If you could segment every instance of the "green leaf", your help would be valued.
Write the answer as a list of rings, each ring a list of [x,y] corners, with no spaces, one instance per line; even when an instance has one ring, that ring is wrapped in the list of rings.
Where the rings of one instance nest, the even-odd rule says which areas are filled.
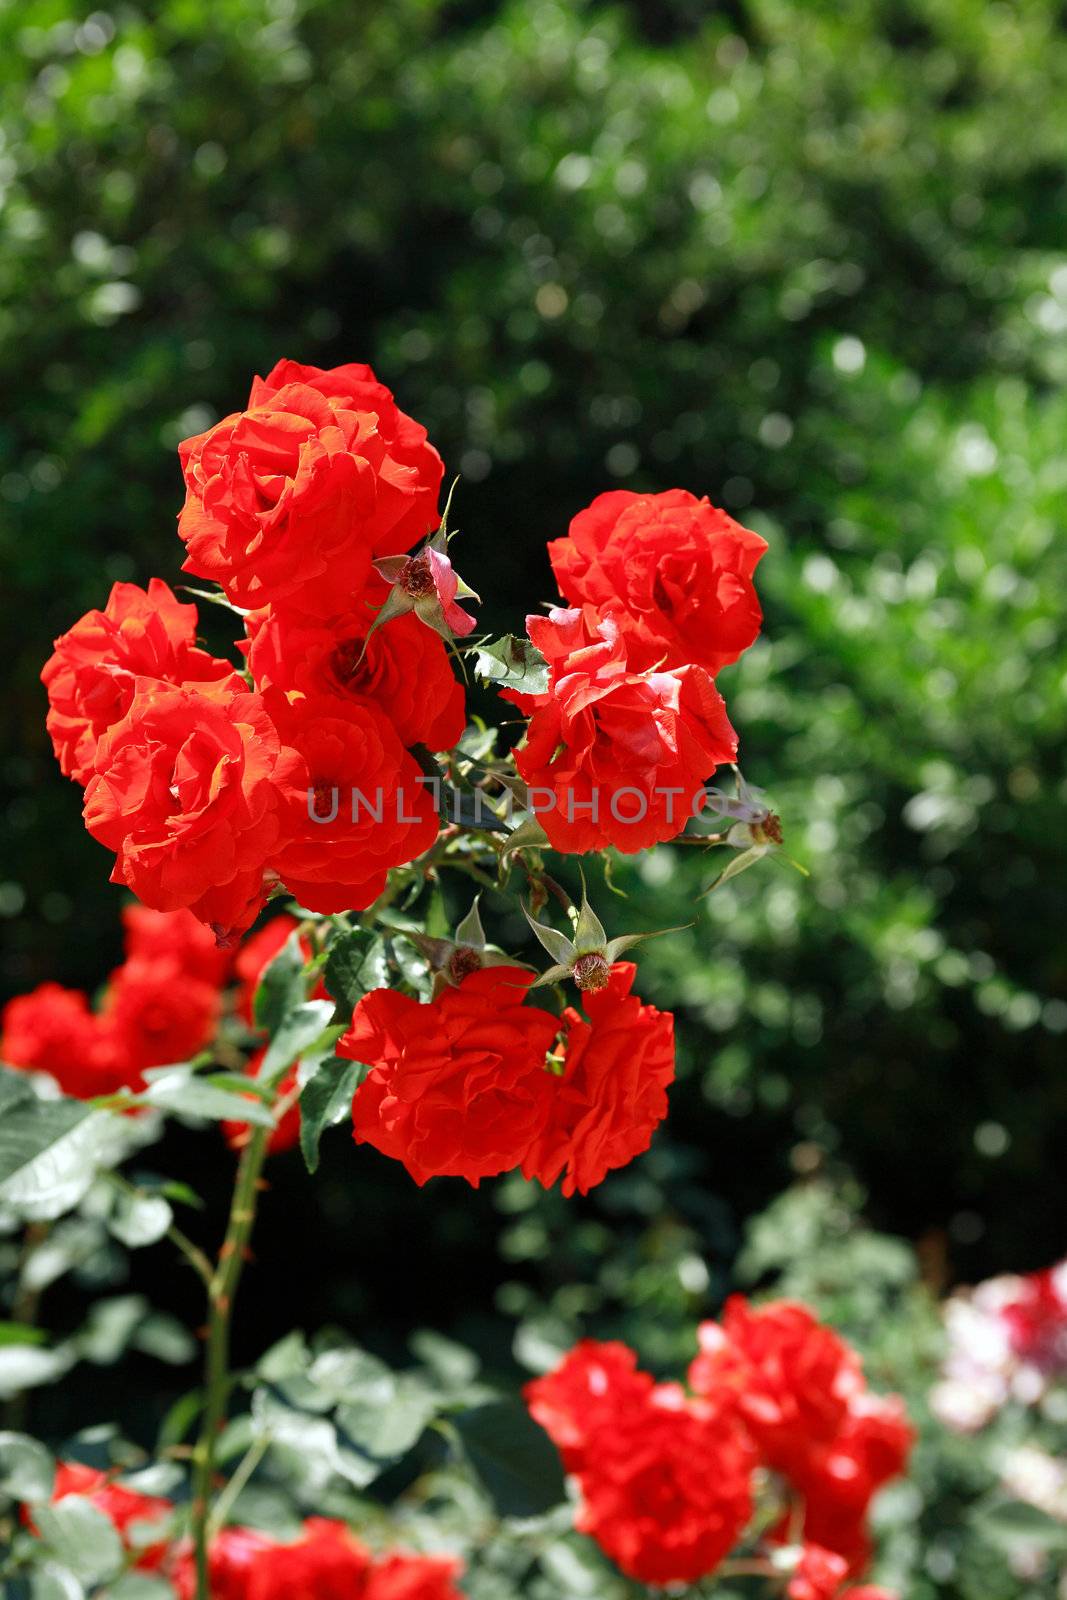
[[[414,1377],[389,1373],[368,1388],[365,1394],[340,1406],[336,1415],[339,1436],[385,1466],[399,1459],[413,1447],[439,1408],[434,1395]]]
[[[174,1589],[168,1581],[142,1573],[128,1572],[109,1585],[107,1591],[107,1600],[173,1600]]]
[[[31,1345],[47,1343],[47,1334],[41,1329],[25,1324],[15,1322],[5,1321],[0,1323],[0,1347],[13,1344],[20,1345]]]
[[[179,1180],[169,1179],[161,1184],[159,1191],[165,1198],[177,1204],[183,1204],[193,1209],[204,1210],[204,1201],[190,1185]]]
[[[59,1563],[49,1561],[35,1567],[32,1574],[30,1591],[32,1600],[84,1600],[84,1588],[73,1572]]]
[[[355,929],[336,938],[329,946],[324,975],[326,988],[342,1010],[349,1014],[364,995],[374,989],[387,986],[389,976],[388,959],[384,940],[366,929]]]
[[[545,1512],[566,1497],[558,1454],[541,1428],[533,1421],[520,1401],[499,1401],[461,1414],[453,1420],[470,1464],[488,1490],[500,1515],[526,1517]]]
[[[0,1201],[28,1220],[50,1220],[75,1206],[89,1189],[98,1166],[116,1163],[124,1154],[132,1129],[122,1126],[127,1120],[70,1098],[42,1099],[31,1091],[28,1095],[10,1081],[18,1076],[2,1068],[0,1078]]]
[[[349,1114],[356,1090],[370,1069],[357,1062],[332,1058],[322,1064],[318,1071],[302,1090],[300,1098],[301,1129],[300,1134],[301,1149],[308,1172],[316,1171],[319,1161],[319,1144],[324,1129],[340,1122]]]
[[[122,1486],[139,1494],[149,1496],[172,1496],[184,1482],[185,1474],[182,1467],[174,1461],[153,1463],[139,1470],[124,1472],[119,1480]]]
[[[578,953],[575,946],[569,938],[551,926],[537,922],[523,905],[522,909],[528,923],[540,943],[552,957],[554,962],[560,965],[565,971],[569,971]]]
[[[321,1493],[338,1477],[358,1489],[366,1488],[383,1470],[380,1464],[340,1443],[334,1423],[325,1418],[292,1408],[265,1389],[257,1389],[252,1395],[251,1414],[257,1437],[268,1440],[273,1450],[280,1452],[294,1475],[299,1474],[306,1487]]]
[[[151,1081],[141,1097],[144,1102],[170,1113],[212,1120],[229,1120],[254,1123],[261,1126],[273,1126],[272,1112],[255,1098],[217,1087],[210,1080],[199,1077],[186,1065],[167,1069]]]
[[[22,1281],[27,1289],[39,1293],[71,1271],[79,1268],[108,1244],[106,1230],[99,1219],[76,1215],[62,1220],[33,1248],[25,1259],[22,1271]]]
[[[31,1080],[25,1071],[19,1071],[0,1065],[0,1113],[5,1119],[14,1107],[27,1101],[37,1099]]]
[[[317,1043],[329,1025],[334,1009],[328,1000],[310,1000],[296,1005],[286,1014],[271,1040],[259,1070],[259,1080],[269,1083],[278,1079],[306,1049]],[[332,1044],[344,1029],[339,1025],[334,1025]]]
[[[162,1311],[151,1311],[140,1323],[134,1331],[130,1341],[132,1347],[168,1365],[179,1366],[187,1364],[195,1358],[198,1350],[197,1342],[178,1319]]]
[[[91,1308],[85,1324],[76,1337],[76,1343],[83,1358],[97,1365],[113,1365],[125,1353],[148,1310],[148,1302],[142,1295],[132,1294],[108,1297],[97,1301]]]
[[[133,1193],[123,1190],[116,1194],[112,1210],[107,1219],[108,1230],[129,1249],[146,1247],[157,1242],[165,1236],[174,1218],[169,1202],[160,1195]]]
[[[38,1506],[35,1511],[35,1522],[42,1538],[62,1565],[84,1583],[93,1584],[105,1581],[119,1572],[124,1564],[124,1553],[120,1537],[108,1517],[83,1497],[71,1494],[55,1504]]]
[[[478,791],[469,792],[458,788],[450,788],[442,794],[440,814],[444,823],[459,823],[464,829],[509,834],[508,824],[495,812],[493,805]]]
[[[203,1406],[203,1394],[199,1389],[183,1394],[167,1411],[160,1426],[158,1444],[160,1449],[169,1449],[182,1443],[190,1432]]]
[[[320,1350],[315,1353],[308,1369],[304,1403],[309,1403],[314,1408],[325,1409],[345,1401],[362,1399],[372,1392],[378,1392],[382,1381],[391,1376],[389,1367],[377,1357],[355,1345],[344,1343]],[[294,1392],[291,1385],[286,1385],[291,1399]]]
[[[403,982],[412,988],[421,1000],[429,1000],[432,990],[432,975],[429,969],[427,958],[422,952],[414,936],[398,934],[392,936],[388,941],[391,954]]]
[[[27,1389],[53,1383],[65,1374],[75,1362],[77,1353],[67,1344],[51,1349],[44,1349],[37,1345],[11,1345],[0,1346],[0,1399],[9,1399]]]
[[[256,1026],[272,1034],[276,1032],[286,1014],[306,997],[305,963],[299,937],[299,930],[294,930],[282,948],[262,972],[253,1000],[253,1013]]]
[[[992,1503],[986,1502],[975,1509],[972,1519],[983,1537],[1010,1554],[1020,1547],[1067,1551],[1067,1525],[1032,1504],[1022,1501],[1000,1501]]]
[[[574,945],[579,954],[604,950],[607,940],[606,930],[589,903],[585,880],[584,871],[581,875],[582,889],[582,898],[574,928]]]
[[[37,1439],[16,1432],[2,1431],[0,1435],[0,1492],[20,1501],[33,1502],[47,1499],[51,1496],[55,1474],[55,1466],[52,1456]]]
[[[538,849],[548,844],[547,836],[536,815],[530,814],[511,832],[504,846],[501,858],[503,862],[506,857],[518,850],[527,849]]]
[[[476,894],[468,911],[455,929],[454,942],[459,945],[469,945],[477,949],[485,949],[486,939],[480,915],[480,894]]]
[[[705,892],[710,892],[758,863],[769,853],[768,847],[760,845],[748,848],[738,855],[734,856]]]
[[[479,1361],[477,1356],[467,1348],[431,1330],[418,1330],[408,1342],[413,1354],[431,1370],[440,1383],[448,1388],[462,1387],[474,1381],[479,1371]]]
[[[527,1370],[541,1375],[556,1366],[575,1342],[574,1330],[562,1319],[549,1311],[522,1321],[516,1331],[513,1341],[513,1353],[518,1363]]]
[[[305,1372],[310,1364],[310,1354],[304,1334],[295,1329],[269,1349],[260,1359],[255,1368],[256,1373],[269,1383],[278,1384],[289,1378]]]
[[[549,685],[549,669],[545,658],[528,639],[509,634],[479,646],[474,653],[474,670],[477,676],[499,688],[511,688],[526,694],[537,695],[546,693]]]

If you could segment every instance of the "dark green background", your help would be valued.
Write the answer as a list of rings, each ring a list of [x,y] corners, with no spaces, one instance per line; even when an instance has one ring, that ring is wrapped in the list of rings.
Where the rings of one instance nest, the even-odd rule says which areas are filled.
[[[0,6],[0,329],[4,696],[3,989],[14,994],[48,977],[94,989],[117,958],[119,894],[48,749],[38,672],[53,638],[121,578],[178,577],[179,440],[242,402],[251,376],[284,355],[322,364],[369,359],[461,473],[462,571],[485,597],[484,622],[511,629],[553,590],[543,544],[604,487],[703,491],[767,534],[765,640],[720,681],[742,736],[745,772],[771,792],[808,880],[775,863],[698,903],[713,863],[664,849],[618,875],[631,901],[598,900],[621,928],[694,923],[641,955],[640,989],[679,1016],[681,1079],[654,1154],[586,1203],[567,1207],[510,1184],[416,1190],[401,1170],[335,1133],[315,1186],[292,1155],[277,1162],[243,1326],[246,1343],[336,1315],[387,1342],[420,1320],[506,1342],[508,1316],[555,1289],[574,1318],[646,1314],[646,1343],[717,1300],[742,1221],[799,1173],[855,1171],[879,1225],[920,1241],[931,1281],[1046,1263],[1064,1250],[1062,1183],[1052,1161],[1067,1106],[1063,787],[1067,308],[1067,184],[1062,163],[1067,44],[1061,5],[758,0],[749,4],[443,4],[438,0],[162,0],[151,8],[23,1]],[[209,1138],[175,1135],[161,1159],[221,1202],[229,1159]],[[151,1252],[138,1269],[157,1297],[189,1317],[191,1285]]]

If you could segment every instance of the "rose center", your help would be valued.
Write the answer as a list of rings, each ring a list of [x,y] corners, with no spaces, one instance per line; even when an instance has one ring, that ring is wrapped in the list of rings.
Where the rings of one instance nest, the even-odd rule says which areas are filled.
[[[361,659],[364,641],[360,639],[354,638],[342,641],[335,647],[332,657],[333,672],[340,683],[348,685],[361,675]]]
[[[597,952],[580,956],[573,966],[572,975],[577,987],[584,992],[598,992],[608,985],[610,974],[610,967],[604,956]]]
[[[448,960],[448,974],[452,981],[458,984],[463,978],[476,971],[481,970],[482,962],[480,955],[473,947],[461,946],[455,949]]]
[[[783,842],[783,832],[779,815],[768,811],[751,825],[751,831],[756,844],[769,843],[780,846]]]
[[[338,786],[327,780],[320,779],[310,786],[311,802],[311,813],[315,820],[322,822],[333,820],[338,798]]]
[[[400,587],[411,597],[417,599],[433,594],[435,590],[435,584],[429,561],[425,554],[410,559],[401,573],[399,580]]]

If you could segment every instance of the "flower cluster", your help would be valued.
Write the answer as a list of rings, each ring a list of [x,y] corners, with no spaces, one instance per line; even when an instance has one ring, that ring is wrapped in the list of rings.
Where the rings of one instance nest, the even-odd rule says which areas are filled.
[[[705,1323],[699,1331],[700,1352],[690,1368],[688,1390],[639,1371],[634,1353],[619,1343],[581,1342],[552,1372],[528,1385],[525,1396],[532,1415],[551,1436],[580,1491],[576,1527],[590,1535],[627,1575],[648,1583],[696,1582],[714,1571],[743,1544],[765,1468],[777,1475],[784,1493],[750,1559],[765,1561],[767,1574],[787,1573],[789,1600],[830,1600],[839,1595],[871,1600],[885,1591],[845,1587],[850,1577],[862,1577],[870,1558],[866,1513],[875,1491],[904,1469],[913,1435],[898,1399],[868,1392],[858,1359],[843,1341],[802,1306],[781,1300],[756,1308],[736,1296],[727,1303],[722,1324]]]
[[[450,1557],[422,1555],[398,1551],[378,1557],[354,1537],[344,1522],[319,1517],[306,1520],[298,1539],[283,1543],[260,1531],[239,1527],[224,1528],[215,1538],[209,1552],[210,1593],[218,1600],[384,1600],[463,1600],[455,1582],[460,1566]],[[191,1551],[180,1548],[170,1565],[170,1578],[177,1600],[194,1600],[195,1570]]]
[[[972,1290],[956,1292],[946,1303],[944,1317],[948,1349],[940,1381],[931,1393],[931,1405],[941,1422],[959,1432],[971,1432],[985,1426],[1010,1400],[1028,1406],[1039,1402],[1053,1382],[1067,1378],[1067,1260],[1047,1269],[1027,1275],[1003,1275],[986,1281]]]
[[[785,1301],[754,1307],[737,1295],[726,1303],[722,1324],[704,1323],[698,1331],[700,1352],[690,1368],[690,1383],[697,1394],[733,1393],[740,1414],[765,1463],[784,1478],[803,1506],[803,1538],[845,1559],[850,1574],[859,1576],[871,1557],[866,1515],[875,1492],[904,1470],[913,1437],[901,1400],[869,1392],[858,1357],[836,1333],[818,1322],[805,1306]]]
[[[92,1009],[87,994],[48,982],[6,1004],[0,1023],[0,1059],[11,1066],[50,1073],[67,1095],[83,1099],[144,1087],[144,1070],[188,1059],[209,1044],[215,1036],[222,1004],[221,989],[229,974],[231,954],[217,945],[212,933],[187,911],[157,912],[141,905],[124,908],[125,960],[111,975],[98,1009]]]
[[[339,1054],[371,1066],[352,1103],[355,1138],[401,1161],[419,1184],[436,1175],[462,1176],[475,1186],[483,1179],[515,1168],[548,1186],[564,1174],[563,1193],[584,1192],[646,1148],[667,1107],[666,1090],[674,1075],[673,1019],[630,994],[635,971],[630,963],[615,963],[604,987],[583,997],[586,1017],[569,1007],[562,1018],[525,1002],[534,975],[517,966],[493,965],[472,971],[425,1003],[386,988],[373,991],[358,1003],[351,1026],[336,1047]]]
[[[557,849],[578,854],[611,845],[630,853],[676,836],[702,804],[703,784],[718,766],[734,761],[738,743],[713,677],[756,639],[762,618],[751,577],[766,543],[706,501],[676,489],[656,496],[619,491],[601,495],[572,521],[568,537],[549,543],[550,558],[569,608],[527,618],[529,636],[549,666],[545,692],[501,691],[531,717],[525,741],[514,756],[548,840]]]
[[[285,1543],[253,1528],[226,1526],[214,1538],[208,1552],[211,1593],[218,1600],[354,1600],[463,1600],[455,1582],[460,1569],[455,1559],[395,1551],[378,1557],[365,1547],[342,1522],[323,1518],[307,1519],[298,1538]],[[195,1592],[195,1562],[187,1540],[173,1538],[174,1505],[165,1498],[147,1495],[122,1485],[104,1472],[72,1461],[59,1464],[52,1494],[53,1504],[75,1494],[106,1516],[119,1534],[134,1569],[149,1572],[179,1600],[191,1600]],[[25,1520],[34,1527],[28,1507]]]
[[[620,1343],[580,1343],[554,1372],[526,1387],[529,1410],[559,1447],[567,1471],[578,1479],[581,1497],[576,1521],[628,1575],[647,1583],[695,1582],[715,1569],[735,1546],[754,1509],[751,1482],[756,1457],[732,1410],[712,1400],[691,1398],[676,1384],[656,1384],[650,1375],[637,1370],[635,1354]]]
[[[88,831],[116,854],[112,877],[159,911],[188,908],[226,941],[250,926],[271,889],[281,882],[304,906],[325,913],[368,906],[382,891],[387,870],[422,855],[437,835],[437,817],[409,747],[447,748],[460,736],[465,718],[463,691],[450,670],[445,643],[412,612],[371,633],[391,587],[374,562],[401,560],[394,584],[416,589],[421,573],[403,553],[436,527],[442,464],[421,427],[403,413],[367,366],[348,365],[328,371],[284,361],[252,387],[247,408],[179,447],[187,493],[178,528],[187,549],[186,571],[217,581],[245,624],[246,674],[197,647],[197,611],[155,578],[146,589],[117,583],[103,611],[90,612],[59,640],[42,674],[50,698],[48,725],[61,767],[85,787],[84,816]],[[310,814],[309,797],[356,791],[388,793],[390,803],[381,818],[340,812],[327,823]],[[440,555],[429,585],[454,580],[447,558]]]
[[[187,491],[178,526],[189,573],[220,584],[224,602],[243,619],[242,672],[197,645],[197,611],[162,583],[115,585],[103,611],[92,611],[59,639],[42,675],[49,697],[48,727],[62,770],[83,785],[85,826],[116,857],[112,877],[156,910],[189,909],[226,941],[251,926],[266,897],[281,885],[309,909],[325,914],[368,907],[382,892],[388,870],[423,855],[437,836],[437,813],[412,749],[451,750],[465,729],[465,699],[446,650],[475,626],[457,601],[473,594],[452,569],[437,504],[444,467],[421,426],[403,413],[368,366],[350,364],[327,370],[283,360],[252,386],[247,406],[178,448]],[[765,542],[705,500],[677,489],[660,495],[603,494],[573,520],[567,537],[550,542],[550,557],[568,607],[528,620],[530,639],[548,668],[544,691],[504,690],[531,718],[515,761],[550,843],[573,854],[613,845],[631,852],[680,833],[715,768],[735,758],[738,743],[713,677],[754,641],[762,618],[751,579]],[[340,806],[340,796],[389,796],[382,804]]]

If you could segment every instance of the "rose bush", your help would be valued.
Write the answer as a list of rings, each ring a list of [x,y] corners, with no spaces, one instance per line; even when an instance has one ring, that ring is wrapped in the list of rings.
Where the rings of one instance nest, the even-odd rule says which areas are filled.
[[[905,1466],[912,1434],[899,1402],[869,1394],[856,1356],[800,1305],[728,1303],[722,1327],[703,1326],[688,1385],[654,1381],[624,1344],[583,1343],[527,1390],[531,1421],[454,1350],[431,1343],[418,1366],[395,1372],[338,1333],[290,1336],[242,1375],[230,1371],[230,1329],[266,1164],[297,1144],[314,1172],[323,1131],[350,1118],[353,1138],[401,1164],[416,1182],[520,1176],[573,1201],[649,1150],[675,1075],[674,1018],[634,993],[637,968],[618,956],[648,934],[609,935],[584,887],[577,905],[550,870],[549,853],[632,852],[672,839],[740,853],[726,877],[781,845],[781,821],[736,771],[736,799],[707,784],[739,749],[714,675],[756,639],[761,615],[752,580],[765,542],[691,494],[601,496],[550,549],[567,607],[528,617],[526,638],[473,639],[472,592],[453,563],[449,513],[437,514],[443,464],[424,433],[365,366],[323,370],[285,360],[253,385],[247,406],[179,447],[187,495],[178,521],[189,573],[217,582],[234,623],[241,666],[211,656],[196,643],[197,611],[160,582],[123,586],[60,639],[43,673],[60,767],[84,786],[84,825],[115,857],[112,877],[140,902],[125,909],[126,957],[96,1002],[48,983],[7,1006],[0,1045],[9,1142],[0,1141],[0,1210],[41,1226],[72,1215],[129,1250],[166,1238],[201,1280],[207,1301],[203,1382],[145,1461],[118,1440],[55,1464],[27,1435],[0,1435],[0,1486],[24,1507],[9,1571],[74,1593],[237,1600],[450,1600],[485,1587],[488,1548],[506,1562],[537,1562],[543,1518],[604,1553],[616,1574],[651,1587],[755,1573],[798,1600],[829,1600],[868,1568],[870,1501]],[[122,1166],[154,1141],[165,1118],[222,1125],[208,1159],[235,1164],[227,1234],[212,1257],[174,1219],[189,1186]],[[467,665],[524,715],[514,749],[466,712]],[[546,970],[508,951],[518,909],[553,960]],[[493,1465],[520,1440],[538,1465],[513,1510],[516,1470]],[[100,1350],[99,1328],[49,1361],[23,1364],[42,1375]],[[579,1496],[573,1517],[538,1423],[558,1445]],[[475,902],[457,922],[446,885],[459,879]],[[388,1515],[365,1491],[387,1483],[403,1489]],[[480,904],[501,919],[501,944],[486,936]],[[539,918],[551,899],[567,918],[568,933]]]

